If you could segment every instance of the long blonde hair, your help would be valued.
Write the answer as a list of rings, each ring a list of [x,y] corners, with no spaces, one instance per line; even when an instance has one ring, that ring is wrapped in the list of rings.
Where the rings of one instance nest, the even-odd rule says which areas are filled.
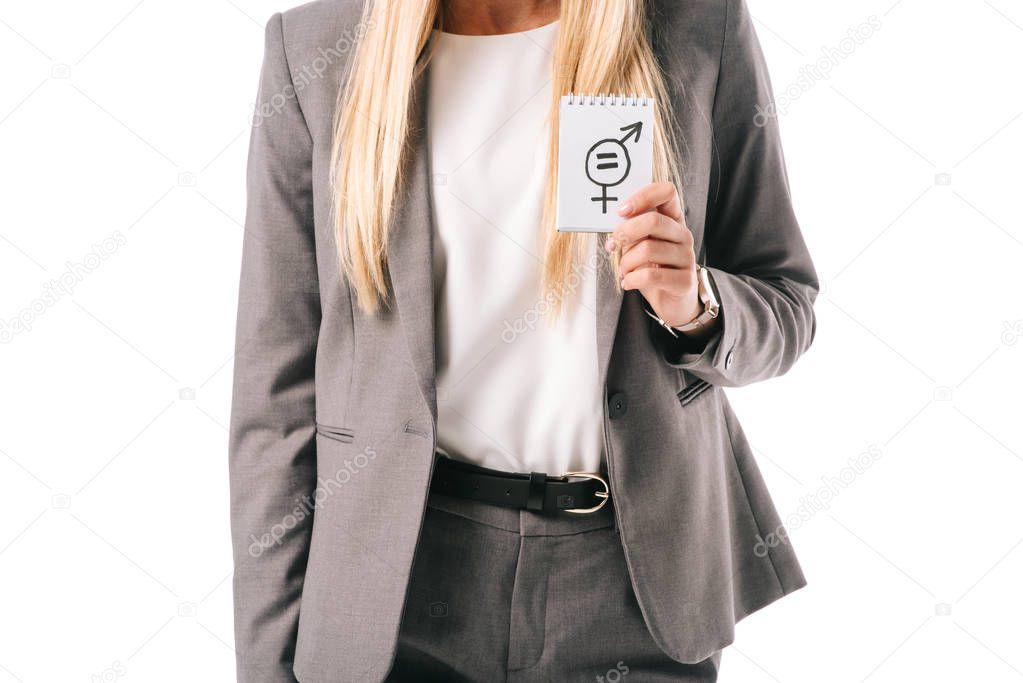
[[[396,194],[404,181],[403,166],[407,157],[413,84],[429,60],[431,31],[442,23],[442,0],[366,0],[361,25],[369,27],[358,43],[346,84],[339,93],[331,157],[332,210],[341,269],[350,282],[362,310],[372,314],[387,297],[387,240]],[[541,227],[546,236],[542,287],[547,292],[561,292],[584,245],[582,235],[558,232],[555,227],[559,97],[569,94],[641,94],[652,98],[656,104],[654,122],[654,179],[681,187],[677,150],[672,133],[670,100],[647,33],[647,0],[561,0],[559,33],[553,57],[549,163]],[[560,296],[554,296],[554,311],[560,306]]]

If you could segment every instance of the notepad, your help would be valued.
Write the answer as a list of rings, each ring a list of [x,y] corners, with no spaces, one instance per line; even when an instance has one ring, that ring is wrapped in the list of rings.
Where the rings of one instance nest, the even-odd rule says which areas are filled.
[[[653,162],[653,101],[648,98],[628,96],[590,96],[568,95],[562,97],[560,103],[557,216],[557,230],[568,232],[611,232],[623,221],[617,214],[618,202],[627,198],[638,189],[652,182]]]

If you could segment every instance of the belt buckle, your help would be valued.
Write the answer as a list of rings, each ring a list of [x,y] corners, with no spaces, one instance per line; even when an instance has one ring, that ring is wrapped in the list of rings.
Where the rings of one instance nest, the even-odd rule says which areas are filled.
[[[598,481],[603,485],[604,489],[593,494],[602,499],[600,503],[594,507],[579,509],[566,509],[562,511],[575,514],[588,514],[596,512],[605,506],[608,501],[610,492],[608,483],[603,477],[596,473],[586,472],[566,472],[560,476],[566,480],[570,477],[584,478]]]

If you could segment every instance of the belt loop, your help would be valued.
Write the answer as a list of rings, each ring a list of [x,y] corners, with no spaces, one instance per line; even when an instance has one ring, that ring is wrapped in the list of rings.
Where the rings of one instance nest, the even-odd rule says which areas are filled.
[[[529,484],[526,508],[529,510],[542,511],[544,502],[547,474],[541,473],[531,472],[529,476]]]

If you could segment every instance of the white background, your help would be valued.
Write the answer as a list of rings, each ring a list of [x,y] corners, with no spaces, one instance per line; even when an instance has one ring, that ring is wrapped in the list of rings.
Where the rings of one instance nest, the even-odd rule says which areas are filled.
[[[831,62],[831,76],[800,89],[781,115],[790,179],[804,231],[824,283],[815,346],[787,377],[730,392],[784,518],[811,509],[790,531],[811,585],[743,622],[723,661],[722,682],[1023,680],[1023,559],[1021,377],[1023,369],[1023,212],[1020,208],[1023,140],[1023,7],[1013,0],[850,0],[843,3],[749,0],[779,95],[851,31],[877,17],[873,35]],[[251,0],[106,0],[99,2],[25,2],[0,5],[0,321],[27,315],[32,329],[5,337],[0,350],[0,682],[233,680],[226,446],[235,305],[242,229],[247,126],[261,59],[264,21],[282,5]],[[71,284],[54,301],[41,301],[49,281]],[[848,464],[867,452],[870,464],[854,472]]]

